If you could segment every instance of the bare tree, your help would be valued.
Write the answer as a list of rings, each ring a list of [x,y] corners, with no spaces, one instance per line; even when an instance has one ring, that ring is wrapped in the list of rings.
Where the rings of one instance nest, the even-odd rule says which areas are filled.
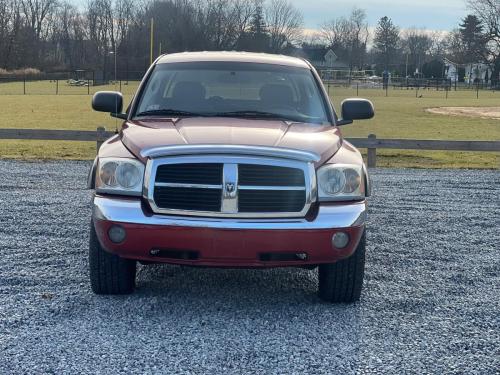
[[[273,52],[282,52],[285,47],[289,44],[296,44],[300,42],[302,35],[303,18],[301,13],[291,4],[286,0],[271,0],[265,10],[265,19],[270,37],[270,50]]]
[[[428,31],[424,29],[419,29],[413,28],[406,30],[403,34],[402,43],[403,47],[407,54],[409,65],[415,73],[421,73],[423,64],[425,63],[433,45],[433,41]]]
[[[204,18],[200,25],[204,31],[202,32],[207,38],[211,45],[212,49],[219,50],[230,49],[234,49],[238,40],[241,35],[248,27],[253,10],[251,1],[237,0],[208,0],[200,15]]]
[[[34,31],[36,38],[39,39],[43,31],[45,24],[47,18],[55,8],[57,4],[57,0],[21,0],[21,6],[27,22],[29,27]]]
[[[368,26],[366,12],[363,10],[358,8],[354,8],[349,19],[351,27],[350,46],[350,55],[351,71],[355,63],[359,69],[363,67],[364,63],[369,36]]]
[[[349,43],[349,33],[350,27],[348,19],[342,17],[335,19],[331,20],[321,25],[320,30],[321,35],[326,42],[328,46],[334,49],[341,48],[345,48]]]
[[[334,49],[336,54],[345,59],[349,64],[351,71],[355,68],[363,68],[369,36],[368,25],[366,19],[366,14],[364,10],[354,7],[349,18],[341,17],[327,22],[321,26],[321,33],[330,48]]]
[[[110,52],[116,51],[115,22],[114,17],[112,0],[90,0],[87,5],[87,14],[86,12],[88,36],[92,43],[96,57],[96,63],[102,70],[102,79],[106,81],[109,69]]]
[[[85,52],[85,41],[87,37],[84,21],[82,15],[74,5],[68,2],[62,2],[59,6],[54,16],[52,40],[56,53],[54,57],[54,62],[73,69],[83,66],[87,60]],[[57,50],[61,48],[61,53]]]

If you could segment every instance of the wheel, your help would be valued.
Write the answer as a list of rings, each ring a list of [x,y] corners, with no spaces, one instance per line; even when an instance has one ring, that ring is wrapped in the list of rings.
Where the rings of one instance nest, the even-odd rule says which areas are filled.
[[[361,293],[363,283],[365,263],[366,231],[364,231],[357,247],[353,255],[348,258],[332,264],[319,265],[319,297],[326,301],[336,303],[351,303],[359,300]]]
[[[91,287],[94,293],[99,294],[128,294],[133,292],[135,286],[136,266],[136,261],[120,258],[119,256],[106,252],[101,246],[97,237],[93,223],[91,225],[89,247],[89,262]]]

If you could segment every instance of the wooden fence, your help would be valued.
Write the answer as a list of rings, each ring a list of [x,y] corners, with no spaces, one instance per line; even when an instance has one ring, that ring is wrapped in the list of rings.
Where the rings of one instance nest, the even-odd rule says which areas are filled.
[[[444,140],[425,140],[403,139],[378,139],[373,133],[366,138],[347,138],[348,141],[358,148],[368,149],[367,160],[368,167],[372,168],[376,167],[376,159],[377,149],[395,149],[418,150],[468,151],[485,152],[500,152],[500,141],[466,141]],[[0,129],[0,139],[44,140],[83,141],[92,141],[97,143],[97,151],[104,141],[115,134],[115,132],[106,131],[104,127],[98,127],[96,131],[62,130],[20,129]]]

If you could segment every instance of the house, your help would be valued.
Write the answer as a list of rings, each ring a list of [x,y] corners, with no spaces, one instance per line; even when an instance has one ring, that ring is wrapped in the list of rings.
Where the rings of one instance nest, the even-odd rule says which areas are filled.
[[[483,83],[489,83],[492,75],[492,71],[489,65],[482,63],[478,63],[474,64],[467,64],[465,67],[465,82],[469,84],[478,82]]]
[[[492,69],[488,64],[480,63],[461,64],[457,64],[447,59],[444,59],[445,71],[445,77],[453,82],[464,82],[468,84],[472,84],[478,82],[487,84],[491,82],[492,73]]]
[[[341,60],[333,50],[329,48],[321,46],[303,46],[302,48],[297,50],[295,55],[305,58],[310,61],[315,68],[319,70],[344,70],[349,71],[349,64]]]

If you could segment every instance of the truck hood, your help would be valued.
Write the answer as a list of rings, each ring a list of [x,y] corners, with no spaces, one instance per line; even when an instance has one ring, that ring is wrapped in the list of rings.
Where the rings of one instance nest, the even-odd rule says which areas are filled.
[[[233,118],[199,118],[167,119],[154,118],[137,121],[127,121],[122,128],[121,137],[123,143],[137,158],[142,159],[141,151],[148,148],[175,145],[190,145],[205,144],[263,146],[285,148],[313,152],[321,158],[318,164],[322,164],[333,156],[341,146],[341,135],[338,128],[326,125],[295,123],[273,120],[252,120]]]

